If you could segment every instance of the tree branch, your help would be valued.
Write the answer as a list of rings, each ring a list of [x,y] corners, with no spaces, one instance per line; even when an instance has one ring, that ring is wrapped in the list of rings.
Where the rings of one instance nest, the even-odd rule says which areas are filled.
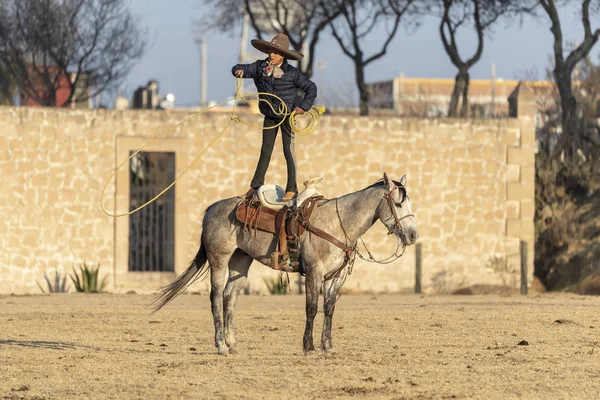
[[[389,45],[395,36],[399,26],[401,18],[401,14],[397,14],[394,23],[392,31],[388,36],[384,43],[381,51],[375,54],[368,58],[364,62],[364,66],[384,56],[386,53]]]
[[[589,10],[590,0],[585,0],[582,5],[582,21],[584,28],[585,35],[582,43],[578,47],[571,51],[571,52],[565,61],[564,66],[568,70],[569,75],[574,68],[591,50],[591,49],[598,40],[600,36],[600,29],[597,29],[592,33],[589,16]]]
[[[482,54],[484,41],[484,27],[482,26],[480,13],[479,0],[473,0],[474,6],[474,17],[478,43],[477,49],[475,54],[465,63],[465,68],[469,69],[479,60]]]
[[[444,12],[440,24],[439,29],[442,42],[446,51],[452,62],[457,68],[461,68],[464,64],[459,55],[455,39],[455,33],[452,26],[451,21],[449,14],[450,8],[452,4],[451,0],[443,0]],[[447,27],[450,38],[450,42],[446,36],[445,28]]]
[[[251,24],[252,25],[256,35],[259,40],[263,40],[262,34],[260,29],[257,23],[257,21],[252,11],[251,12],[250,1],[252,0],[244,0],[245,8],[247,14],[248,14]]]

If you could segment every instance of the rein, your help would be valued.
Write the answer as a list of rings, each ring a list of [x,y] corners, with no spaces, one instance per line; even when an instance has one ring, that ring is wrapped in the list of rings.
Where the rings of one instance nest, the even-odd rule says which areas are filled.
[[[392,255],[382,260],[378,260],[373,257],[362,237],[359,238],[368,254],[369,258],[365,258],[360,252],[356,246],[354,246],[354,252],[353,256],[356,255],[362,260],[368,262],[380,264],[389,264],[402,257],[405,251],[406,247],[404,236],[401,226],[401,221],[406,218],[410,217],[414,217],[414,214],[408,214],[399,219],[395,207],[395,202],[393,198],[393,193],[397,188],[396,184],[390,191],[385,193],[383,197],[387,202],[392,213],[392,217],[394,220],[394,226],[390,228],[386,226],[388,229],[388,235],[394,233],[393,229],[397,230],[399,234],[397,247]],[[337,198],[336,200],[336,212],[345,236],[346,244],[350,241],[344,227],[338,207]],[[334,271],[335,272],[339,272],[346,265],[343,264],[342,268]],[[402,250],[400,254],[398,252],[402,245]],[[354,263],[354,259],[352,259],[352,264]],[[351,270],[349,270],[349,274],[351,274]]]
[[[393,254],[387,258],[382,260],[376,260],[371,253],[361,237],[360,239],[370,258],[365,258],[360,252],[355,244],[351,246],[347,243],[351,242],[349,238],[340,215],[337,197],[335,200],[336,211],[345,239],[345,243],[324,231],[314,226],[300,213],[298,216],[298,222],[304,229],[328,241],[345,252],[344,262],[337,268],[324,276],[324,280],[327,281],[333,278],[337,278],[345,267],[349,264],[348,273],[346,276],[351,274],[356,255],[364,261],[382,264],[388,264],[403,256],[406,248],[406,240],[401,227],[401,221],[406,218],[413,216],[413,214],[408,214],[399,219],[395,209],[395,202],[393,198],[393,193],[397,188],[396,184],[390,191],[385,193],[383,197],[387,202],[390,208],[394,222],[394,226],[388,229],[388,235],[397,232],[398,242],[397,247]],[[402,252],[398,253],[401,245],[402,247]],[[400,204],[404,201],[404,197]]]

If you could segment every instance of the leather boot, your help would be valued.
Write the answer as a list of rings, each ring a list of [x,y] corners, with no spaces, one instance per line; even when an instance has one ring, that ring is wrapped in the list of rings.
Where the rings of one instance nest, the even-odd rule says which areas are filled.
[[[251,188],[243,195],[238,196],[238,198],[247,199],[252,197],[256,191],[255,189]]]
[[[282,197],[282,201],[289,201],[293,199],[296,195],[296,193],[294,192],[286,192],[283,198]]]

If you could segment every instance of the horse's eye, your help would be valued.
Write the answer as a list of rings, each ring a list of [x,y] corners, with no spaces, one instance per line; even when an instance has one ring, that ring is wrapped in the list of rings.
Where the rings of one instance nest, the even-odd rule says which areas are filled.
[[[394,202],[396,206],[401,208],[402,206],[402,202]]]

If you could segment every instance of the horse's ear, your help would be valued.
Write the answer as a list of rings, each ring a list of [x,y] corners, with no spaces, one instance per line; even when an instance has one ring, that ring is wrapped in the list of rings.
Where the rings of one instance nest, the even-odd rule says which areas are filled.
[[[392,185],[392,183],[386,173],[384,172],[383,176],[383,180],[385,185],[388,189],[390,189]]]
[[[407,180],[406,175],[403,175],[399,182],[402,187],[405,187],[406,185]]]

